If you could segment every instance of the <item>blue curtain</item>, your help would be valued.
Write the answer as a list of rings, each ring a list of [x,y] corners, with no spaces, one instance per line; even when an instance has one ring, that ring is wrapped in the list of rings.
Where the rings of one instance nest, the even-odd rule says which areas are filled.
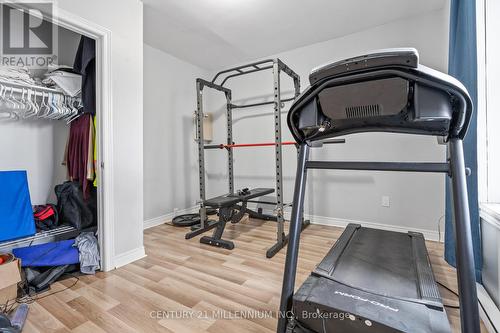
[[[474,105],[477,106],[477,64],[476,31],[476,5],[475,0],[451,0],[449,47],[449,58],[448,73],[462,82],[468,90]],[[477,281],[481,283],[481,270],[482,264],[479,217],[478,197],[477,156],[477,110],[474,110],[469,129],[464,141],[465,165],[471,169],[472,173],[467,179],[470,213]],[[445,239],[445,260],[450,264],[456,267],[455,246],[455,240],[452,216],[451,189],[448,181],[446,189],[446,216]]]

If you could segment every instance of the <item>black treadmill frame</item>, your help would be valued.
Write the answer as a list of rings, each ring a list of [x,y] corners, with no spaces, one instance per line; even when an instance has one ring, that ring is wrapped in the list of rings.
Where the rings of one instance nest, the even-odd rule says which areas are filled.
[[[464,160],[463,143],[472,111],[472,103],[465,89],[439,78],[432,79],[429,75],[416,69],[381,67],[383,68],[365,68],[341,75],[323,79],[313,84],[296,101],[289,112],[288,123],[293,135],[299,144],[299,150],[292,211],[281,298],[277,333],[286,333],[288,316],[292,312],[293,299],[298,258],[301,228],[301,218],[303,214],[306,183],[308,169],[334,169],[380,171],[419,172],[446,173],[451,183],[453,208],[454,235],[456,239],[456,253],[461,325],[462,332],[469,333],[479,332],[480,325],[471,230],[466,177],[468,173]],[[409,128],[397,128],[380,126],[376,128],[355,128],[340,132],[324,131],[308,137],[298,131],[290,116],[325,87],[372,78],[376,75],[384,75],[391,74],[424,83],[428,86],[447,91],[456,97],[456,116],[445,138],[448,148],[448,159],[445,163],[377,162],[308,161],[310,149],[316,142],[338,136],[369,131],[392,132],[432,135],[439,134],[422,131],[415,131]]]
[[[299,153],[291,218],[283,284],[280,309],[281,315],[291,312],[297,266],[299,245],[304,203],[307,173],[307,169],[341,169],[383,171],[427,172],[447,173],[451,181],[453,197],[455,235],[457,243],[456,251],[457,263],[457,272],[460,294],[459,292],[462,332],[476,332],[479,325],[479,318],[475,277],[467,188],[466,183],[466,171],[463,152],[463,141],[459,138],[451,138],[448,143],[450,159],[445,163],[409,163],[379,162],[375,163],[365,162],[339,162],[309,161],[310,146],[306,143],[302,143],[299,148]],[[282,333],[286,332],[287,320],[286,316],[280,315],[277,332]]]

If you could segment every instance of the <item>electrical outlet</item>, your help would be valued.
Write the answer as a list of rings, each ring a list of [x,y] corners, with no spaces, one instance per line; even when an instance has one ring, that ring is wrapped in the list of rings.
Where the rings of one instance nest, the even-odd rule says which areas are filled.
[[[390,197],[388,196],[382,196],[382,201],[381,205],[384,207],[390,207]]]

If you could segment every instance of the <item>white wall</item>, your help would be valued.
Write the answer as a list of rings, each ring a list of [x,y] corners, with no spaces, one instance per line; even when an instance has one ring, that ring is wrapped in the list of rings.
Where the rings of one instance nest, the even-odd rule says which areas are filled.
[[[494,33],[490,33],[500,31],[500,23],[499,19],[500,11],[500,2],[489,0],[486,3],[486,24],[485,28],[486,32],[486,38],[485,42],[486,46],[486,71],[487,75],[486,86],[486,102],[487,122],[485,130],[487,134],[487,184],[487,198],[481,198],[490,202],[500,203],[500,190],[498,184],[500,184],[500,176],[498,171],[500,167],[500,136],[498,133],[498,124],[500,121],[500,116],[498,110],[500,106],[500,102],[496,96],[500,88],[500,65],[496,59],[500,51],[500,42],[498,36]]]
[[[111,31],[111,66],[112,78],[113,147],[114,173],[106,175],[113,178],[114,210],[114,253],[115,261],[122,263],[134,259],[143,254],[143,125],[143,5],[141,1],[135,0],[110,0],[106,1],[92,0],[83,1],[67,0],[61,0],[56,3],[58,7],[77,16],[99,25]]]
[[[414,229],[436,231],[438,222],[444,214],[444,176],[423,174],[379,173],[340,171],[312,171],[310,175],[306,200],[308,213],[317,216],[384,224]],[[394,22],[347,36],[274,55],[280,58],[300,75],[303,89],[307,86],[309,73],[312,68],[325,63],[382,48],[411,46],[418,49],[421,63],[441,71],[447,71],[448,25],[448,8],[428,14]],[[330,146],[320,151],[312,151],[312,158],[344,160],[409,161],[444,161],[445,148],[437,145],[435,138],[392,134],[370,133],[349,136],[345,145]],[[236,187],[274,186],[274,172],[273,149],[235,149],[235,179]],[[239,142],[273,141],[272,106],[255,109],[234,110],[234,141]],[[272,73],[260,73],[241,79],[235,79],[228,86],[233,89],[234,102],[248,102],[247,97],[256,97],[250,101],[271,100]],[[209,193],[214,195],[226,192],[225,154],[221,152],[207,152],[207,168]],[[284,149],[284,180],[286,201],[291,201],[296,162],[296,151],[290,147]],[[225,126],[223,99],[210,97],[206,100],[216,117],[215,142],[223,142]],[[284,139],[291,139],[286,124],[286,112],[283,112]],[[381,207],[381,196],[390,196],[390,208]],[[288,82],[282,86],[282,91],[289,92],[292,88],[284,74],[282,82]]]
[[[33,119],[28,120],[16,121],[0,121],[0,170],[4,171],[13,170],[26,170],[28,175],[28,181],[30,190],[31,200],[33,205],[44,204],[48,202],[55,202],[54,185],[64,181],[65,169],[61,164],[63,158],[67,129],[64,123],[49,120]],[[62,145],[59,143],[62,139]]]
[[[172,213],[175,208],[182,209],[193,205],[198,196],[196,145],[193,139],[193,113],[196,108],[196,100],[195,79],[207,75],[204,70],[145,44],[144,49],[144,219],[149,220]]]

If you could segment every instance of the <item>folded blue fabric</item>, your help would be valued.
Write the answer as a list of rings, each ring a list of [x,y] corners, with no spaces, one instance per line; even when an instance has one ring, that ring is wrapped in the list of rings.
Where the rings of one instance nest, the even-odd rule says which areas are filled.
[[[79,253],[77,248],[73,247],[74,239],[68,240],[37,245],[14,249],[13,252],[14,256],[21,259],[21,266],[25,267],[58,266],[62,265],[75,264],[79,263]]]
[[[29,191],[26,171],[0,171],[0,242],[35,235],[36,229],[32,209]]]

